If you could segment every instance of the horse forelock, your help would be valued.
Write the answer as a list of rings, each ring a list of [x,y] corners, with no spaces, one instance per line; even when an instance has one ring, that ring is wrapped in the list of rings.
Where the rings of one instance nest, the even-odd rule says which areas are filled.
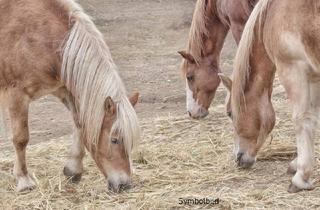
[[[209,0],[198,0],[196,4],[194,12],[190,30],[189,35],[189,41],[187,51],[193,56],[197,63],[198,62],[199,62],[202,56],[202,53],[204,49],[204,45],[203,38],[204,37],[208,36],[209,32],[207,28],[208,16],[207,18],[206,11]]]
[[[246,104],[245,101],[244,93],[247,82],[249,78],[250,72],[250,58],[254,41],[255,29],[258,20],[259,20],[258,25],[260,31],[261,22],[264,17],[263,13],[266,11],[268,5],[271,0],[260,0],[255,7],[250,16],[243,31],[243,33],[239,44],[234,63],[233,84],[232,86],[231,101],[232,114],[234,122],[236,122],[238,116],[242,109],[241,106]]]
[[[67,37],[62,50],[62,58],[61,79],[79,104],[78,109],[79,120],[82,128],[82,134],[91,143],[87,145],[93,145],[97,146],[100,136],[103,121],[105,114],[105,110],[104,106],[106,97],[110,96],[117,105],[118,110],[116,118],[111,129],[110,135],[116,130],[119,135],[123,137],[125,148],[129,155],[136,142],[140,137],[140,130],[138,120],[136,113],[127,97],[124,85],[118,73],[110,52],[108,47],[104,41],[102,34],[98,30],[90,18],[85,14],[80,6],[71,0],[62,1],[68,5],[70,16],[70,20],[73,25]]]

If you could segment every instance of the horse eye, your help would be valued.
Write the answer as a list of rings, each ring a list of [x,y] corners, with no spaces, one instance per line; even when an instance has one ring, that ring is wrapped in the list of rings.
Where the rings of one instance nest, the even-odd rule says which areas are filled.
[[[194,80],[194,76],[192,75],[187,75],[187,79],[190,83],[191,82]]]
[[[119,140],[115,138],[112,138],[111,141],[112,144],[119,144]]]

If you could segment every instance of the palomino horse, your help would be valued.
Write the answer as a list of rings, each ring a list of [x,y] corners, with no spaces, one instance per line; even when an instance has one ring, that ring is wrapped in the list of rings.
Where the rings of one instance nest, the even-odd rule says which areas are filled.
[[[111,189],[118,191],[121,186],[129,184],[131,179],[131,150],[139,138],[140,130],[136,114],[126,94],[125,88],[118,74],[108,48],[101,34],[90,19],[77,4],[70,0],[0,0],[0,81],[1,103],[8,108],[11,121],[16,158],[14,166],[14,175],[17,180],[17,190],[21,191],[32,188],[36,185],[28,174],[25,155],[29,138],[28,121],[28,111],[29,103],[44,95],[52,94],[59,98],[73,114],[77,135],[71,147],[70,156],[64,169],[64,174],[75,179],[79,179],[83,171],[82,161],[85,147],[89,150],[98,167],[106,178]],[[134,96],[133,103],[134,105],[138,96]]]
[[[223,44],[227,34],[230,28],[236,43],[240,42],[241,35],[246,22],[255,4],[259,0],[198,0],[196,6],[190,31],[188,47],[187,51],[183,51],[179,52],[184,59],[182,66],[183,75],[186,80],[186,97],[187,111],[192,118],[202,118],[208,115],[208,109],[214,97],[216,90],[220,83],[220,80],[218,74],[220,72],[219,65],[219,59]]]
[[[272,85],[276,69],[292,105],[294,126],[297,144],[297,158],[291,162],[288,171],[295,174],[289,187],[288,192],[295,192],[313,189],[313,185],[310,178],[314,164],[314,144],[313,139],[320,106],[320,6],[320,2],[316,0],[301,1],[297,0],[260,0],[250,17],[244,30],[236,57],[231,94],[231,105],[233,122],[235,129],[235,152],[239,167],[251,167],[255,162],[257,153],[275,124],[275,114],[271,101]]]

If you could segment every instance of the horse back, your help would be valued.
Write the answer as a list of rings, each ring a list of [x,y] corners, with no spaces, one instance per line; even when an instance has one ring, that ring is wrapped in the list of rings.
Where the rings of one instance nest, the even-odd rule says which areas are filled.
[[[318,71],[320,76],[320,3],[316,0],[307,0],[307,2],[296,0],[272,0],[265,15],[263,34],[263,38],[268,52],[271,58],[281,59],[281,62],[288,62],[294,60],[298,61],[298,60],[306,62],[314,70]]]

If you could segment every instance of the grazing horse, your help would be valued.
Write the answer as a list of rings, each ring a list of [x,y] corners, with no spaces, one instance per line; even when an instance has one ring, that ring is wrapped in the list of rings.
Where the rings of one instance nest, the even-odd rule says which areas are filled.
[[[260,0],[251,14],[243,33],[236,56],[234,74],[231,89],[231,103],[232,117],[235,130],[235,153],[239,167],[251,167],[256,160],[256,156],[267,136],[273,129],[275,122],[275,115],[271,100],[272,87],[275,73],[277,71],[281,82],[284,86],[293,110],[293,118],[297,147],[297,158],[290,163],[288,171],[294,174],[288,192],[297,192],[301,190],[313,190],[313,183],[310,179],[315,161],[313,139],[318,117],[320,105],[320,2],[316,0]],[[227,83],[231,84],[230,79]]]
[[[183,61],[181,70],[186,81],[186,101],[188,114],[193,118],[202,118],[208,115],[208,109],[215,95],[216,90],[220,83],[220,79],[217,73],[221,72],[219,66],[220,54],[227,34],[230,28],[237,45],[240,40],[244,26],[254,6],[258,0],[198,0],[196,6],[191,26],[187,51],[181,51],[179,52],[184,59]]]
[[[8,109],[13,135],[13,142],[16,154],[16,160],[14,166],[14,175],[17,181],[17,190],[21,191],[35,187],[35,183],[28,174],[25,153],[29,139],[28,118],[29,103],[47,94],[52,94],[59,98],[71,112],[75,123],[75,131],[77,135],[71,147],[70,156],[64,168],[64,174],[76,181],[80,180],[83,170],[82,159],[87,148],[100,170],[106,178],[109,188],[117,192],[119,188],[130,183],[131,177],[131,151],[139,138],[140,130],[137,117],[133,107],[137,100],[137,94],[132,99],[133,106],[127,96],[124,85],[118,74],[110,53],[102,35],[91,20],[83,11],[79,5],[70,0],[0,0],[0,101],[2,105]]]

